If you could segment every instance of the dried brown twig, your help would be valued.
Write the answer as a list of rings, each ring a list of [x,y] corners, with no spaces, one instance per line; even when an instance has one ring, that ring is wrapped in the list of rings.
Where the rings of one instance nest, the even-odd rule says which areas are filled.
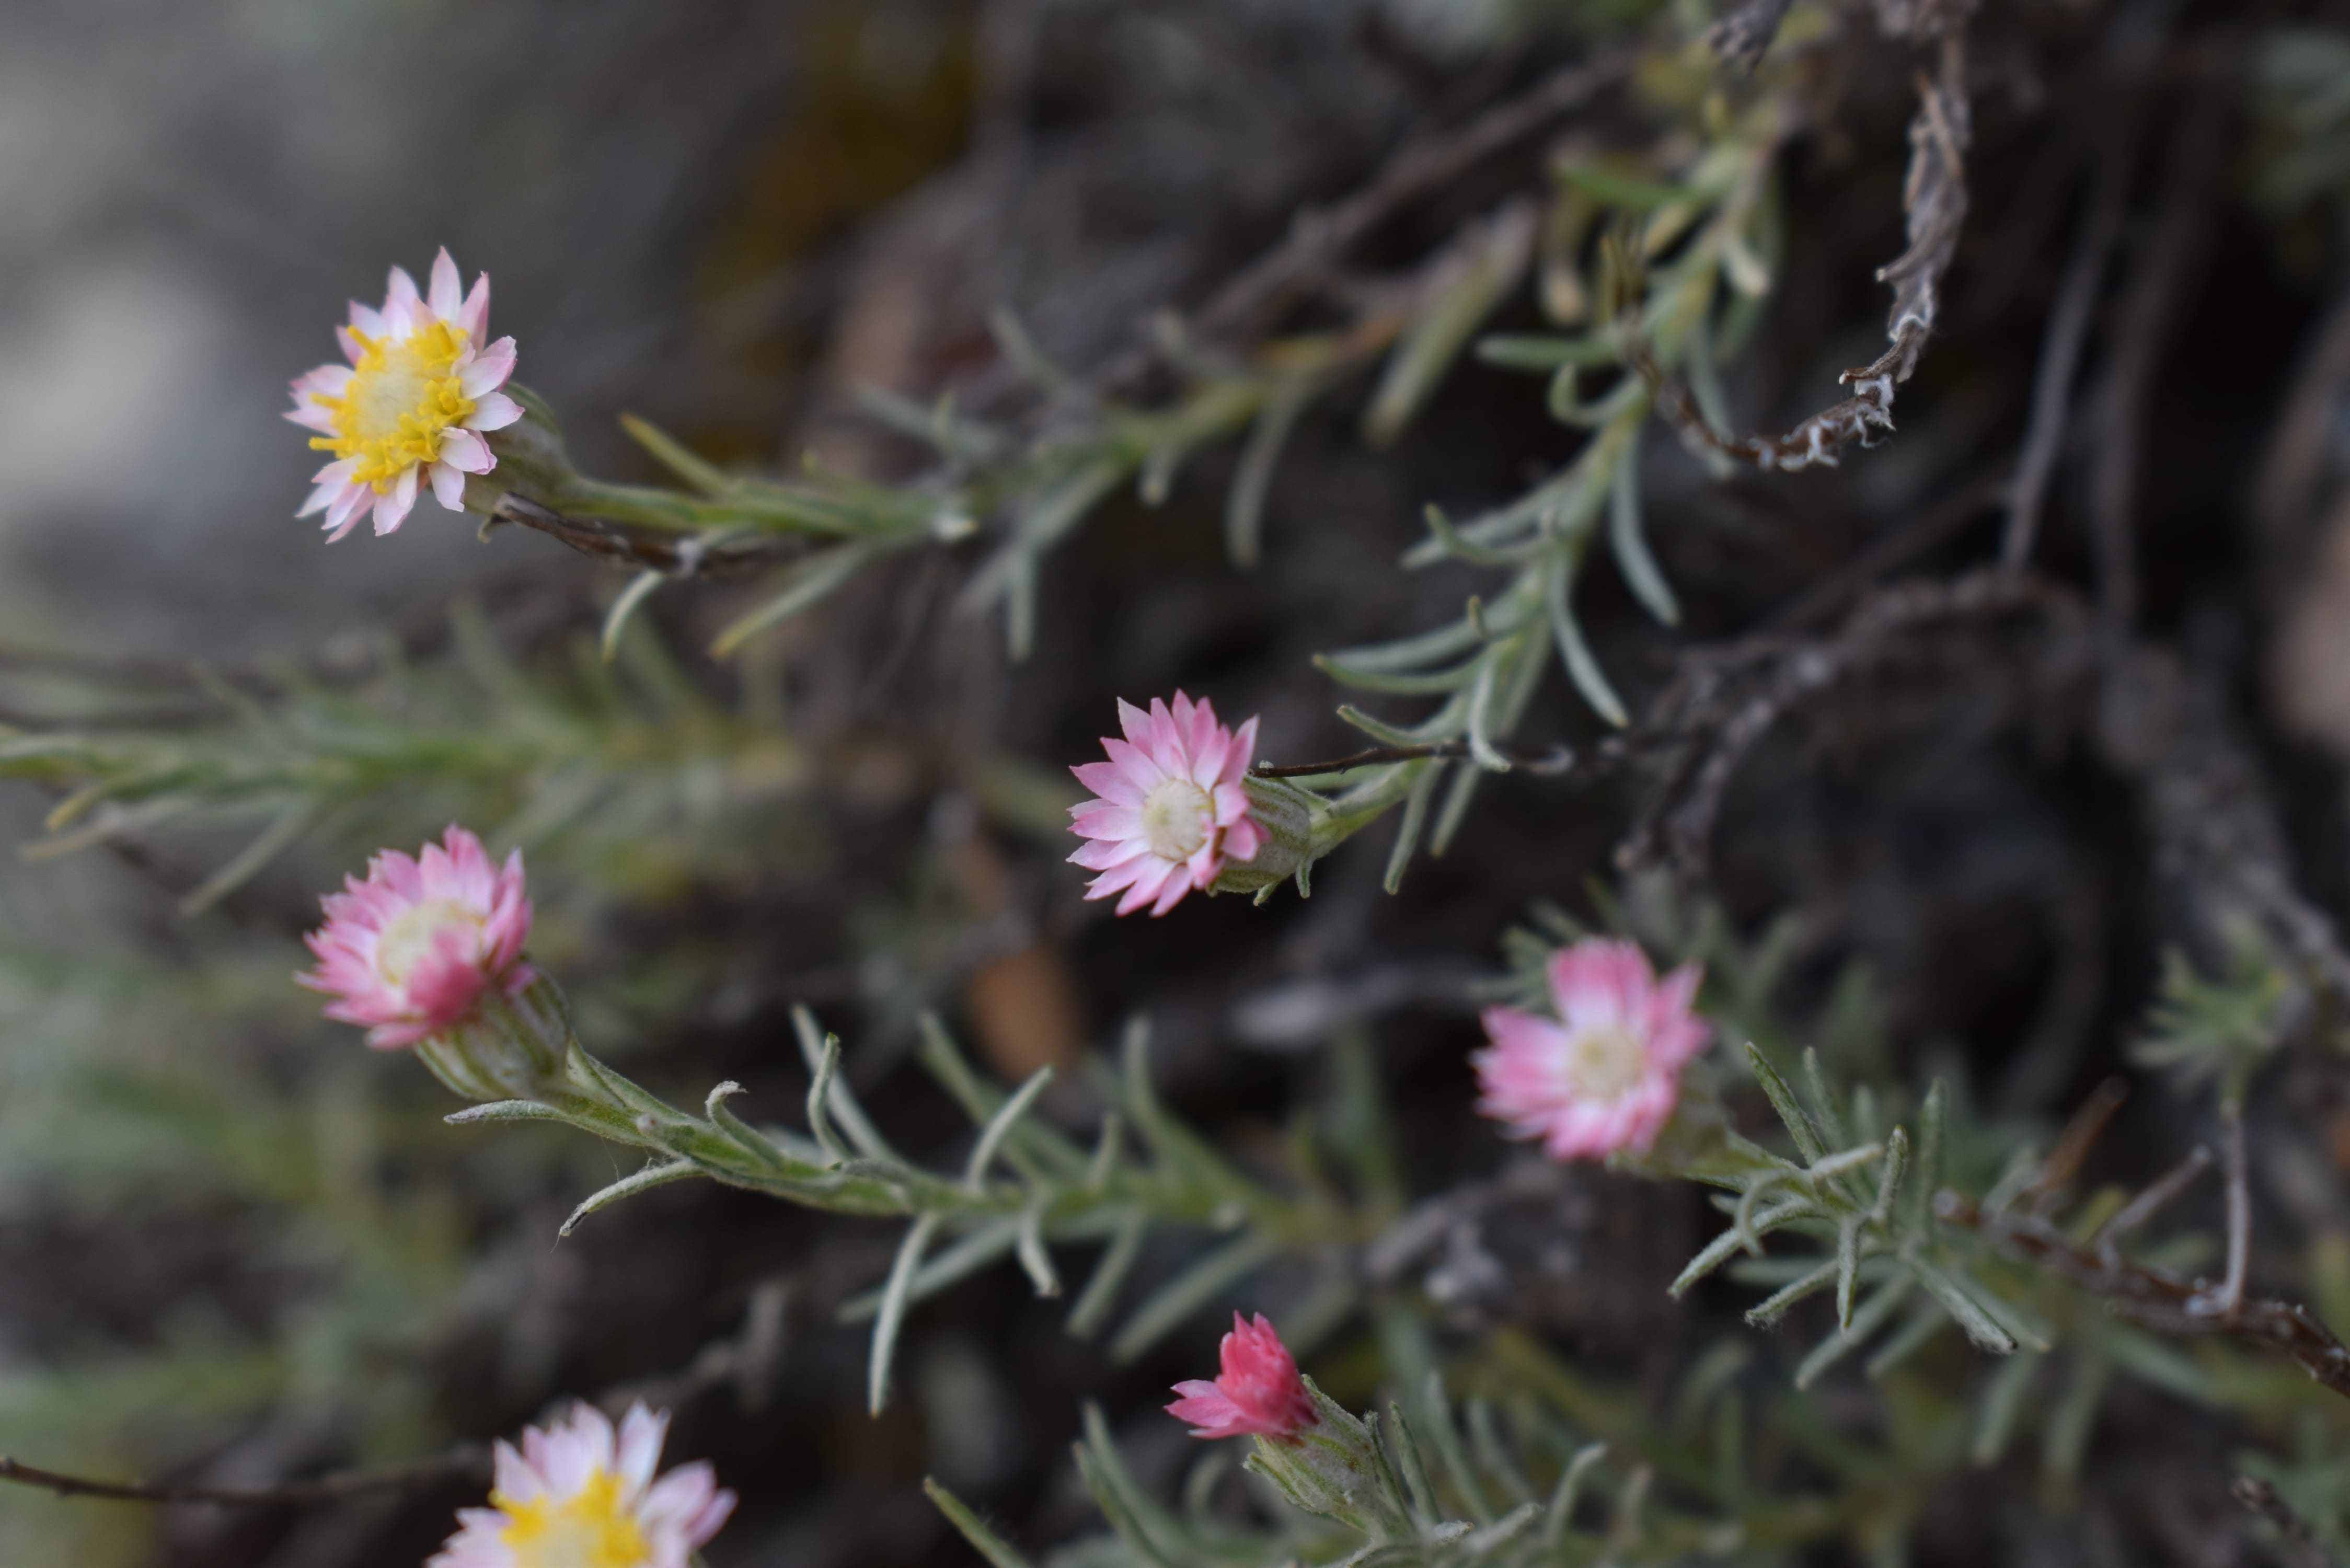
[[[30,1465],[0,1455],[0,1481],[49,1490],[59,1497],[160,1504],[192,1504],[229,1507],[307,1507],[342,1501],[368,1494],[462,1480],[478,1483],[490,1479],[491,1449],[482,1443],[464,1443],[434,1457],[390,1466],[347,1470],[312,1479],[250,1489],[110,1481]],[[673,1407],[710,1388],[730,1384],[743,1409],[762,1408],[771,1389],[783,1347],[792,1292],[789,1278],[778,1275],[761,1281],[750,1292],[741,1328],[708,1343],[687,1366],[672,1373],[608,1388],[592,1402],[612,1415],[634,1401]]]
[[[1724,64],[1743,72],[1752,72],[1773,39],[1794,0],[1745,0],[1712,25],[1704,39]]]
[[[258,1488],[228,1488],[106,1481],[27,1465],[0,1455],[0,1480],[46,1490],[60,1497],[167,1504],[197,1504],[239,1507],[305,1507],[346,1501],[358,1496],[463,1480],[483,1480],[489,1475],[490,1449],[480,1444],[468,1444],[434,1458],[391,1467],[345,1471],[313,1480]]]
[[[2164,354],[2210,249],[2214,202],[2222,197],[2235,77],[2232,71],[2214,70],[2200,87],[2176,132],[2163,170],[2161,210],[2151,236],[2137,253],[2130,287],[2123,294],[2113,330],[2113,349],[2095,415],[2097,437],[2091,474],[2091,522],[2096,563],[2100,617],[2109,639],[2126,637],[2137,617],[2138,586],[2135,537],[2147,426]]]
[[[2136,114],[2110,137],[2095,179],[2095,196],[2074,244],[2049,317],[2034,378],[2025,438],[2010,496],[2001,558],[2009,566],[2020,566],[2031,556],[2045,494],[2062,452],[2071,410],[2073,387],[2107,263],[2121,232],[2137,139]]]
[[[1463,126],[1425,134],[1407,143],[1363,189],[1327,207],[1300,211],[1284,240],[1232,276],[1190,317],[1189,335],[1202,343],[1247,337],[1268,329],[1281,309],[1326,279],[1339,258],[1404,208],[1448,189],[1477,166],[1515,146],[1619,80],[1630,69],[1632,56],[1619,51],[1562,68]],[[1159,356],[1158,344],[1145,341],[1105,369],[1094,384],[1097,391],[1114,393],[1128,389],[1147,375]]]
[[[2115,659],[2106,675],[2099,738],[2109,763],[2139,782],[2157,870],[2182,891],[2184,906],[2216,940],[2231,916],[2248,915],[2293,964],[2305,982],[2339,1001],[2350,999],[2350,958],[2330,917],[2297,888],[2293,868],[2294,863],[2263,768],[2226,717],[2227,697],[2213,680],[2191,684],[2185,665],[2171,650],[2142,644]]]
[[[2085,609],[2071,592],[2029,574],[1989,567],[1952,580],[1896,584],[1864,599],[1835,637],[1813,639],[1766,637],[1684,656],[1680,672],[1627,740],[1632,752],[1672,756],[1617,860],[1628,867],[1663,860],[1693,877],[1708,859],[1708,843],[1730,782],[1752,749],[1786,716],[1858,676],[1914,661],[1960,632],[1969,637],[2002,620],[2018,618],[2054,639],[2049,656],[2031,662],[2031,681],[2062,683],[2085,659]],[[1975,685],[1982,684],[1982,664],[1978,657],[1966,661]]]
[[[1964,160],[1972,136],[1961,22],[1970,5],[1937,7],[1934,21],[1904,21],[1907,31],[1939,33],[1939,68],[1931,78],[1920,72],[1916,82],[1919,106],[1908,130],[1912,152],[1903,191],[1908,246],[1877,275],[1895,289],[1887,350],[1868,365],[1845,371],[1839,379],[1853,393],[1780,436],[1731,437],[1712,429],[1685,383],[1666,374],[1634,335],[1627,335],[1627,359],[1650,388],[1659,414],[1677,428],[1686,443],[1769,471],[1794,471],[1818,464],[1834,465],[1845,446],[1869,443],[1873,432],[1893,429],[1891,412],[1897,387],[1910,378],[1940,316],[1940,283],[1951,259],[1968,207]]]
[[[1622,50],[1562,68],[1465,124],[1411,139],[1364,187],[1332,205],[1300,211],[1284,239],[1227,279],[1190,318],[1180,337],[1205,348],[1231,348],[1270,330],[1284,310],[1305,294],[1330,282],[1341,257],[1413,202],[1441,193],[1478,166],[1508,151],[1618,81],[1628,71],[1634,56]],[[752,535],[713,546],[693,536],[564,511],[512,493],[502,498],[484,527],[512,524],[538,531],[580,553],[619,564],[680,576],[705,576],[785,563],[807,552],[807,542],[795,537]],[[1097,372],[1059,388],[1059,400],[1091,403],[1139,391],[1160,362],[1168,337],[1151,334]],[[1013,388],[1006,367],[1000,361],[966,389],[968,402],[983,407]]]
[[[1422,745],[1375,747],[1326,762],[1280,765],[1260,762],[1251,769],[1253,777],[1284,779],[1323,775],[1358,767],[1419,760],[1467,758],[1472,754],[1467,742],[1457,740]],[[1513,767],[1538,775],[1562,775],[1574,768],[1577,754],[1570,748],[1561,746],[1542,753],[1499,748],[1500,753]]]
[[[2287,1356],[2328,1389],[2350,1398],[2350,1353],[2306,1307],[2279,1300],[2239,1295],[2230,1311],[2212,1310],[2209,1284],[2077,1244],[2054,1223],[2012,1210],[1986,1214],[1972,1199],[1948,1190],[1937,1195],[1936,1212],[1944,1221],[1978,1232],[2002,1249],[2107,1302],[2116,1312],[2139,1324],[2174,1336],[2229,1336]]]
[[[2241,1476],[2231,1485],[2230,1493],[2244,1509],[2267,1521],[2277,1532],[2285,1549],[2283,1555],[2294,1568],[2334,1568],[2334,1559],[2317,1541],[2310,1525],[2285,1502],[2272,1483],[2255,1477]]]

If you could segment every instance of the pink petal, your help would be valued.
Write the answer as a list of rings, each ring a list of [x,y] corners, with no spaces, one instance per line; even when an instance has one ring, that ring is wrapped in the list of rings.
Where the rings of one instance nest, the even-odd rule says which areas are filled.
[[[1225,760],[1222,783],[1237,785],[1246,776],[1254,758],[1259,719],[1253,716],[1240,726],[1235,733]]]
[[[1114,763],[1098,762],[1076,765],[1071,770],[1080,784],[1103,802],[1127,807],[1139,806],[1145,792],[1126,777]],[[1085,807],[1072,808],[1073,813]]]
[[[1117,766],[1119,772],[1141,792],[1146,793],[1164,780],[1165,773],[1145,751],[1125,741],[1105,738],[1102,742],[1111,763]]]
[[[1163,774],[1182,776],[1187,774],[1185,737],[1179,732],[1168,705],[1164,700],[1153,699],[1149,713],[1149,744],[1144,748]]]
[[[1123,917],[1141,909],[1159,897],[1169,880],[1174,879],[1180,888],[1186,886],[1176,875],[1177,867],[1154,857],[1144,857],[1137,863],[1140,868],[1116,909],[1117,914]]]
[[[1600,1027],[1641,1022],[1653,975],[1646,956],[1636,944],[1619,940],[1586,940],[1561,950],[1551,962],[1549,977],[1553,996],[1562,1019],[1573,1028]]]
[[[1202,789],[1211,789],[1220,781],[1233,738],[1229,732],[1211,725],[1204,736],[1196,738],[1191,749],[1189,777]]]
[[[1071,830],[1079,836],[1091,838],[1138,838],[1142,833],[1139,815],[1135,807],[1102,801],[1094,801],[1072,809]]]
[[[1114,839],[1097,839],[1089,842],[1066,857],[1068,862],[1090,870],[1107,871],[1149,853],[1147,845],[1136,840]]]
[[[473,287],[459,312],[457,323],[465,332],[472,342],[478,343],[484,341],[487,330],[491,289],[489,277],[485,272],[478,275]]]
[[[433,315],[453,323],[463,306],[462,285],[458,270],[447,249],[444,245],[438,252],[430,272],[429,286],[429,303]]]
[[[1175,868],[1170,867],[1170,873],[1162,884],[1159,895],[1150,911],[1153,918],[1163,917],[1194,888],[1188,876],[1170,874]]]

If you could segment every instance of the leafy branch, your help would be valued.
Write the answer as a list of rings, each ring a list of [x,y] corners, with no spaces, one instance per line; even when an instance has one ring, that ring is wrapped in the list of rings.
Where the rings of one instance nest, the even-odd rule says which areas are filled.
[[[450,1116],[452,1125],[551,1120],[645,1152],[650,1162],[580,1201],[563,1231],[617,1201],[675,1181],[704,1178],[816,1210],[910,1221],[882,1288],[847,1304],[844,1318],[873,1321],[868,1397],[876,1412],[885,1405],[895,1344],[909,1307],[1008,1255],[1015,1258],[1040,1298],[1064,1293],[1052,1247],[1079,1241],[1105,1247],[1067,1314],[1071,1332],[1089,1337],[1107,1318],[1151,1226],[1181,1224],[1222,1237],[1209,1253],[1135,1308],[1111,1342],[1118,1359],[1135,1356],[1217,1292],[1284,1250],[1313,1250],[1347,1232],[1347,1217],[1316,1197],[1287,1198],[1249,1177],[1169,1114],[1149,1085],[1146,1031],[1139,1024],[1127,1033],[1120,1068],[1103,1076],[1112,1105],[1089,1148],[1033,1115],[1053,1073],[1045,1067],[1007,1095],[977,1076],[934,1017],[922,1020],[923,1064],[972,1120],[977,1137],[960,1176],[940,1175],[908,1161],[884,1137],[842,1076],[840,1043],[797,1008],[794,1029],[810,1075],[806,1133],[745,1122],[728,1104],[744,1091],[731,1081],[712,1088],[698,1115],[669,1104],[598,1061],[571,1037],[561,1079],[539,1084],[530,1097],[492,1101]]]

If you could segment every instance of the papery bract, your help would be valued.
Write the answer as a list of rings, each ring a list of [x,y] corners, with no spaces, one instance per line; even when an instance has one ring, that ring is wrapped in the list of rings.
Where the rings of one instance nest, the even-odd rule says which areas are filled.
[[[369,1028],[369,1044],[383,1050],[409,1046],[465,1021],[489,992],[517,993],[536,977],[521,958],[532,919],[519,850],[510,854],[502,868],[493,864],[476,836],[452,824],[440,845],[427,844],[416,857],[388,849],[371,859],[366,879],[347,877],[345,890],[321,898],[327,922],[305,939],[317,961],[316,969],[296,977],[300,983],[337,998],[325,1010],[327,1016]]]
[[[1210,888],[1227,859],[1244,862],[1255,857],[1264,839],[1243,784],[1253,759],[1258,721],[1253,718],[1234,731],[1221,725],[1209,701],[1195,703],[1179,691],[1171,703],[1154,698],[1148,712],[1120,700],[1118,707],[1125,739],[1103,738],[1107,761],[1079,765],[1072,773],[1097,796],[1072,808],[1072,831],[1090,841],[1067,858],[1099,874],[1087,887],[1088,900],[1123,893],[1116,913],[1129,914],[1149,906],[1153,916],[1162,916],[1190,891]]]
[[[633,1405],[616,1429],[601,1412],[583,1403],[549,1428],[525,1428],[518,1449],[501,1440],[495,1447],[494,1482],[488,1507],[460,1510],[461,1526],[426,1568],[686,1568],[697,1549],[717,1532],[735,1505],[735,1494],[717,1487],[712,1467],[703,1460],[681,1466],[654,1479],[670,1417]]]
[[[371,506],[375,534],[386,535],[400,527],[426,482],[444,509],[462,512],[466,476],[489,472],[497,462],[484,436],[522,419],[523,408],[499,389],[511,378],[517,354],[513,337],[486,342],[490,286],[486,273],[463,293],[457,267],[445,248],[439,252],[423,295],[405,270],[393,267],[381,310],[352,302],[348,325],[337,331],[348,365],[321,365],[291,383],[295,406],[285,417],[317,433],[309,445],[334,457],[314,475],[315,487],[296,515],[323,512],[329,542],[344,537]]]
[[[1318,1422],[1319,1417],[1293,1356],[1269,1320],[1261,1313],[1250,1323],[1235,1311],[1232,1330],[1222,1338],[1220,1347],[1221,1373],[1214,1381],[1191,1380],[1174,1386],[1173,1391],[1183,1397],[1165,1407],[1171,1416],[1192,1424],[1191,1436],[1216,1438],[1252,1435],[1284,1439]]]
[[[1590,938],[1562,950],[1552,959],[1547,976],[1558,1016],[1555,1020],[1505,1007],[1487,1008],[1482,1018],[1492,1044],[1473,1057],[1482,1092],[1479,1111],[1509,1125],[1510,1136],[1541,1139],[1554,1159],[1599,1158],[1618,1150],[1645,1151],[1669,1118],[1678,1100],[1679,1072],[1711,1040],[1711,1027],[1691,1012],[1702,971],[1692,963],[1658,981],[1645,953],[1631,942]]]

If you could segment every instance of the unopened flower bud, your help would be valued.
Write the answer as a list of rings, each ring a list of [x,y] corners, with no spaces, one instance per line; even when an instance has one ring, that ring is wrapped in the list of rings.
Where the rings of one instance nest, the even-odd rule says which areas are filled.
[[[1250,817],[1258,826],[1261,843],[1253,857],[1246,862],[1226,861],[1211,887],[1212,892],[1255,894],[1295,874],[1301,866],[1326,854],[1337,839],[1318,843],[1329,816],[1314,794],[1284,781],[1252,775],[1245,782]]]
[[[535,974],[528,985],[514,995],[494,993],[462,1022],[417,1042],[416,1054],[443,1085],[462,1096],[477,1101],[546,1098],[551,1092],[568,1086],[565,1070],[572,1035],[566,1002],[558,987],[546,976]]]

